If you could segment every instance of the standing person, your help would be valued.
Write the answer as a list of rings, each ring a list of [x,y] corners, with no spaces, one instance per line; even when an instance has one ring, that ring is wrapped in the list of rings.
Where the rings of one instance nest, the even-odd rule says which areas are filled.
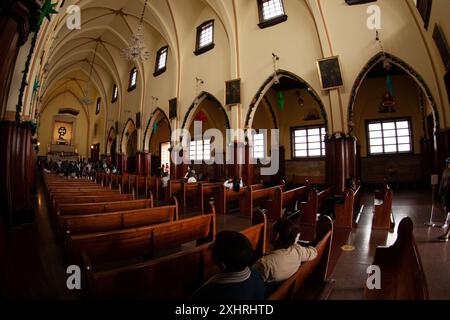
[[[212,277],[201,287],[194,293],[192,299],[197,300],[263,300],[265,293],[265,286],[260,274],[255,270],[250,268],[254,252],[251,244],[247,237],[239,232],[231,231],[222,231],[216,235],[216,238],[211,247],[211,256],[213,263],[219,268],[220,273]]]
[[[449,224],[450,220],[450,156],[446,161],[447,166],[444,170],[442,176],[439,192],[442,198],[442,204],[446,214],[446,220],[442,228],[447,228],[447,230],[443,236],[439,237],[439,240],[446,242],[449,240],[450,234],[450,228]]]

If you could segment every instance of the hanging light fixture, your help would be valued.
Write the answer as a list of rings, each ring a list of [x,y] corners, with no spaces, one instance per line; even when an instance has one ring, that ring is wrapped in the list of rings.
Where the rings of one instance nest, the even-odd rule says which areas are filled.
[[[274,72],[273,78],[274,82],[274,84],[279,84],[280,82],[279,75],[278,77],[277,70],[277,62],[279,59],[279,58],[276,54],[272,53],[273,66]]]
[[[391,68],[391,64],[387,56],[386,55],[378,30],[376,30],[376,40],[379,44],[381,51],[382,55],[383,67],[384,69],[388,70]]]
[[[142,61],[147,61],[150,57],[150,52],[145,48],[144,43],[144,36],[143,23],[145,12],[147,6],[148,0],[145,0],[144,6],[142,11],[137,30],[131,37],[129,42],[129,46],[122,50],[122,54],[126,60],[130,62],[139,60]]]
[[[90,85],[93,68],[94,63],[96,56],[96,54],[100,41],[97,41],[97,43],[94,51],[94,55],[91,63],[90,64],[90,69],[89,76],[84,93],[83,97],[80,99],[81,103],[87,106],[93,103],[93,101],[90,95]]]

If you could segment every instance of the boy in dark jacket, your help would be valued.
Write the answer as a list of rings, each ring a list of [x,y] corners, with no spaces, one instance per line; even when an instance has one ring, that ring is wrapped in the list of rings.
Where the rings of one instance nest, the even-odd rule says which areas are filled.
[[[250,242],[242,233],[231,231],[224,231],[216,234],[216,239],[211,248],[212,260],[217,265],[221,272],[211,278],[201,287],[194,293],[192,299],[197,300],[263,300],[265,293],[265,285],[259,273],[249,268],[252,262],[253,250]]]

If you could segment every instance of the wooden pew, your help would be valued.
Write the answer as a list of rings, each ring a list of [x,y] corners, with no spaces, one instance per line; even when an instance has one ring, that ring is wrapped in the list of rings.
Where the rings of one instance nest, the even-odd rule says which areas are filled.
[[[322,186],[326,185],[326,180],[325,176],[301,176],[293,174],[292,180],[291,183],[295,185],[306,186],[304,185],[318,186],[318,185]]]
[[[67,235],[108,231],[144,226],[174,221],[178,221],[178,204],[176,198],[173,198],[174,204],[167,206],[111,212],[80,215],[67,215],[59,216],[59,225],[61,225],[63,233]]]
[[[388,185],[384,183],[382,190],[376,192],[374,200],[373,221],[372,225],[373,229],[380,229],[389,230],[393,228],[395,224],[394,217],[392,211],[392,205],[393,197],[392,192]]]
[[[202,187],[202,183],[200,182],[192,183],[188,183],[182,180],[181,199],[182,202],[180,206],[181,208],[181,212],[184,214],[188,213],[188,209],[193,209],[201,212],[202,214],[204,211],[204,205]]]
[[[207,182],[209,183],[201,183],[203,202],[204,202],[203,207],[207,207],[211,198],[212,200],[213,197],[216,208],[218,207],[219,197],[220,197],[221,187],[223,186],[223,182],[215,182],[211,183]]]
[[[277,190],[281,188],[283,192],[285,189],[285,183],[280,184],[280,185],[268,188],[263,188],[262,185],[254,185],[246,189],[245,194],[241,208],[241,213],[251,218],[254,212],[258,209],[266,209],[270,211],[272,205],[271,203],[275,196]],[[271,217],[269,211],[269,219]]]
[[[142,299],[173,300],[184,300],[190,297],[205,281],[219,271],[212,262],[210,248],[211,242],[204,245],[167,256],[119,268],[110,269],[105,271],[97,270],[90,262],[88,257],[84,256],[83,270],[87,281],[87,296],[91,298],[119,298],[130,297]],[[254,262],[265,253],[266,232],[267,224],[264,216],[259,216],[255,213],[254,226],[241,231],[250,241],[254,250]]]
[[[88,257],[92,264],[98,266],[114,263],[122,263],[127,260],[138,259],[147,259],[154,258],[157,253],[164,250],[178,246],[191,241],[197,241],[197,246],[213,240],[215,236],[215,211],[212,205],[212,213],[172,222],[155,225],[104,232],[75,235],[69,235],[67,244],[69,261],[76,264],[81,262],[81,252]]]
[[[154,196],[155,204],[157,206],[159,205],[159,201],[161,184],[161,178],[157,177],[145,177],[145,194],[147,194],[151,191]],[[169,198],[167,200],[171,198],[169,196]]]
[[[258,184],[247,186],[240,188],[239,192],[235,192],[234,190],[225,188],[222,183],[216,207],[218,213],[224,214],[228,214],[228,206],[229,202],[239,201],[239,206],[241,214],[247,211],[249,207],[245,205],[245,196],[248,189],[255,190],[262,189],[262,185]]]
[[[120,201],[97,203],[86,203],[82,204],[78,203],[72,204],[64,204],[58,205],[57,212],[57,216],[67,215],[97,213],[118,211],[127,210],[139,209],[153,207],[153,201],[151,197],[150,199],[146,199],[125,201]]]
[[[182,203],[182,183],[185,181],[182,179],[172,179],[174,180],[169,180],[168,185],[167,189],[166,187],[166,192],[165,199],[167,200],[174,196],[176,196],[180,204],[181,201]]]
[[[308,186],[306,199],[300,202],[299,205],[300,215],[295,219],[298,224],[308,225],[315,226],[317,222],[317,214],[321,212],[321,208],[322,208],[325,200],[331,193],[331,188],[328,188],[319,192],[314,188]]]
[[[350,190],[352,189],[347,189],[344,193],[344,203],[341,204],[337,203],[335,205],[335,214],[336,218],[335,225],[336,228],[342,228],[351,229],[357,226],[361,212],[360,208],[355,208],[356,199],[361,187],[359,183],[358,183],[356,191]],[[358,210],[356,217],[355,216],[355,211]]]
[[[304,285],[307,281],[314,289],[323,288],[327,283],[327,274],[332,242],[333,230],[333,223],[330,217],[326,216],[322,216],[319,220],[317,224],[316,238],[310,245],[315,245],[317,252],[317,257],[313,260],[305,262],[301,265],[297,272],[288,279],[283,282],[268,298],[268,300],[294,300],[304,289]]]
[[[365,298],[372,300],[427,300],[429,297],[427,283],[418,248],[413,235],[413,222],[408,216],[400,222],[398,229],[398,234],[396,242],[391,247],[377,247],[373,261],[373,265],[380,267],[381,273],[381,290],[369,290],[365,283]]]
[[[281,187],[275,188],[273,198],[271,202],[268,217],[269,219],[276,220],[287,216],[283,214],[283,210],[286,209],[286,213],[289,213],[289,215],[295,215],[299,212],[296,206],[303,199],[307,193],[307,187],[305,186],[297,188],[284,192]]]

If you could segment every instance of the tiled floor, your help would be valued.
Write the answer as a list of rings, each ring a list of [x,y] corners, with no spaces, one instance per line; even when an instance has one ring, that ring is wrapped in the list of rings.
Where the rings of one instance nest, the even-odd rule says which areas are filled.
[[[42,188],[39,186],[36,204],[36,223],[25,225],[8,233],[0,228],[0,284],[2,296],[14,299],[70,299],[77,298],[75,294],[66,289],[65,263],[60,245],[56,244],[47,214],[47,209]],[[335,231],[329,270],[329,276],[337,281],[329,299],[363,299],[363,287],[366,281],[366,269],[372,262],[376,246],[381,245],[390,245],[395,241],[396,233],[371,230],[372,208],[372,196],[368,194],[361,199],[365,206],[358,228],[351,231]],[[431,299],[450,299],[450,243],[439,243],[434,240],[442,233],[441,229],[424,227],[424,222],[428,221],[431,208],[429,191],[394,192],[394,204],[393,209],[397,224],[405,216],[411,217],[415,225],[415,234],[427,278]],[[217,217],[217,232],[226,229],[241,230],[251,225],[249,219],[237,214]],[[343,252],[340,247],[345,244],[354,245],[355,251]],[[444,218],[443,212],[437,212],[435,220],[441,223]],[[303,237],[310,238],[311,234],[304,232]]]

